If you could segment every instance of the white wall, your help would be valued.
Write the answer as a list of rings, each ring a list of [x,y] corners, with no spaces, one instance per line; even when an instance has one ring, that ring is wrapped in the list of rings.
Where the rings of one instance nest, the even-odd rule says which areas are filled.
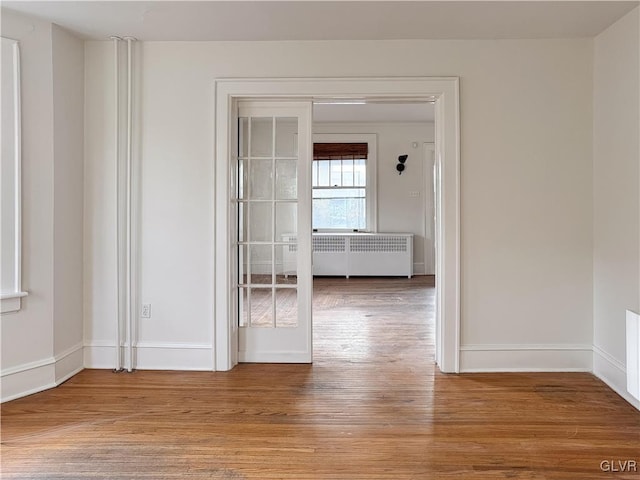
[[[84,132],[84,43],[56,25],[52,29],[53,63],[53,81],[54,173],[53,177],[54,199],[53,248],[54,276],[53,280],[54,292],[54,354],[56,358],[56,381],[62,381],[83,367],[83,174],[84,154],[83,150]]]
[[[84,286],[83,290],[84,302],[84,344],[91,347],[85,349],[85,364],[96,367],[114,367],[113,362],[101,364],[89,356],[100,350],[101,346],[97,341],[114,343],[116,334],[117,303],[116,286],[116,237],[115,228],[116,208],[115,165],[114,161],[115,113],[112,107],[114,100],[114,84],[108,80],[114,76],[110,46],[107,42],[100,45],[104,50],[99,55],[90,53],[85,42],[85,131],[84,154],[85,158],[84,173],[84,220],[83,225],[84,253],[83,270]],[[100,317],[100,322],[85,321],[96,317]],[[102,88],[99,92],[95,90],[98,85]]]
[[[146,67],[144,63],[136,73],[134,84],[142,83],[136,102],[145,106],[142,110],[136,104],[134,116],[144,118],[133,154],[134,170],[140,174],[133,180],[141,200],[134,208],[139,219],[135,224],[141,247],[138,253],[141,280],[138,306],[144,302],[152,305],[152,319],[137,319],[138,368],[213,369],[213,315],[213,121],[197,119],[198,112],[193,108],[194,116],[187,110],[178,114],[187,116],[172,127],[168,136],[163,121],[156,121],[164,116],[166,105],[162,98],[173,104],[173,89],[148,81]],[[86,42],[85,47],[85,167],[84,272],[85,366],[101,368],[113,368],[116,321],[115,198],[113,50],[110,42]],[[176,107],[192,108],[179,94],[175,99]],[[143,48],[135,47],[136,59]],[[189,72],[173,72],[179,76]]]
[[[66,246],[56,243],[56,229],[61,243],[69,236],[78,234],[77,205],[70,205],[83,199],[74,193],[78,187],[70,183],[78,180],[77,174],[67,171],[79,168],[81,161],[75,148],[83,135],[81,130],[70,133],[54,129],[54,119],[64,117],[67,110],[62,105],[68,100],[65,91],[73,98],[72,105],[82,104],[82,90],[78,89],[77,76],[82,67],[73,74],[59,71],[56,63],[62,58],[71,59],[74,53],[62,54],[60,48],[67,48],[71,42],[81,46],[81,41],[69,38],[50,24],[2,10],[2,34],[20,41],[21,54],[22,134],[22,223],[23,289],[29,292],[29,296],[22,299],[22,309],[14,314],[3,315],[0,320],[2,337],[2,401],[55,386],[67,374],[83,367],[78,356],[64,356],[66,345],[77,340],[77,332],[65,332],[66,340],[60,337],[66,328],[77,329],[79,325],[77,311],[82,299],[77,293],[66,295],[67,286],[57,286],[56,281],[75,280],[69,288],[78,288],[77,275],[78,256],[82,255],[81,250],[70,253],[59,261],[69,261],[70,265],[62,267],[67,272],[59,276],[53,259],[57,254],[67,250]],[[70,228],[70,233],[63,234],[53,226],[59,224],[59,229]],[[65,319],[59,328],[55,321],[56,317]],[[60,340],[59,345],[55,345],[56,331]],[[77,247],[78,241],[73,239],[71,247]],[[75,115],[73,106],[69,114]],[[74,120],[77,129],[78,120],[77,116]],[[68,194],[68,203],[63,200]],[[56,200],[63,202],[56,206]]]
[[[592,233],[591,204],[591,87],[592,49],[591,41],[491,42],[470,47],[466,54],[472,57],[473,75],[461,78],[462,146],[461,169],[462,289],[461,363],[464,370],[520,369],[567,370],[591,369],[591,345],[592,311],[590,298]],[[494,55],[493,48],[499,48],[501,55]]]
[[[427,76],[457,75],[461,77],[461,147],[462,369],[591,369],[592,330],[592,104],[592,40],[570,40],[287,42],[152,42],[141,44],[141,129],[139,158],[141,173],[140,303],[152,303],[153,318],[140,321],[139,341],[171,361],[174,367],[207,368],[211,365],[213,294],[213,235],[214,79],[218,77]],[[85,232],[86,336],[90,343],[108,345],[112,336],[113,272],[111,190],[110,116],[111,48],[107,42],[88,42],[85,49],[87,114],[85,200],[87,206]],[[158,368],[165,365],[147,356],[138,368]],[[89,361],[98,350],[88,349]],[[106,366],[96,359],[87,364]]]
[[[640,118],[640,46],[640,9],[637,8],[595,38],[594,69],[594,250],[593,291],[594,313],[594,372],[624,396],[626,391],[625,325],[625,309],[637,311],[640,307]],[[638,407],[640,402],[634,401],[627,395],[628,399]]]
[[[425,225],[426,217],[425,208],[428,195],[433,195],[433,188],[427,190],[424,168],[425,158],[423,142],[434,142],[435,131],[433,123],[373,123],[323,122],[314,124],[314,133],[371,133],[377,135],[377,194],[378,232],[402,232],[414,234],[414,274],[425,274]],[[405,172],[400,176],[396,170],[397,158],[403,154],[408,154]],[[417,149],[412,146],[413,142],[417,143]],[[418,196],[411,196],[411,192],[415,192]],[[431,246],[433,239],[429,238]]]
[[[37,389],[43,385],[51,386],[53,376],[49,364],[53,354],[53,241],[53,129],[51,25],[2,11],[2,34],[20,41],[21,59],[22,137],[22,196],[23,288],[31,294],[22,300],[22,309],[16,314],[3,315],[0,320],[2,332],[2,400],[9,398],[21,392]],[[39,365],[31,370],[25,370],[24,365]]]

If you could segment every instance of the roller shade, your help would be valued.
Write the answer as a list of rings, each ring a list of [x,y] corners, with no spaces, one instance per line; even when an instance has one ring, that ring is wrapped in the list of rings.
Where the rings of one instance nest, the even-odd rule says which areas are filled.
[[[368,143],[314,143],[314,160],[319,160],[362,159],[366,159],[368,154]]]

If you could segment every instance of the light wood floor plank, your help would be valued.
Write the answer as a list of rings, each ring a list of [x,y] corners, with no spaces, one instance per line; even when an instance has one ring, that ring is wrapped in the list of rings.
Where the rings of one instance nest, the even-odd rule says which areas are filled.
[[[571,373],[442,375],[433,363],[433,279],[427,276],[410,279],[315,279],[314,365],[240,365],[229,373],[140,371],[129,375],[87,369],[58,388],[2,405],[2,479],[9,479],[445,479],[640,479],[640,472],[601,472],[601,460],[640,460],[640,414],[591,374]]]

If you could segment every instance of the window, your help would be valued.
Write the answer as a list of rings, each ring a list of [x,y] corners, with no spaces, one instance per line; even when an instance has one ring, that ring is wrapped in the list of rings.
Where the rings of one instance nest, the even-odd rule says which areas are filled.
[[[312,169],[313,203],[313,227],[325,229],[366,229],[366,177],[367,143],[314,143],[314,159]]]
[[[374,192],[375,180],[375,135],[336,135],[316,134],[314,138],[314,155],[312,173],[313,228],[317,230],[354,230],[375,231],[375,196]],[[332,139],[341,140],[355,140],[350,142],[327,141]]]

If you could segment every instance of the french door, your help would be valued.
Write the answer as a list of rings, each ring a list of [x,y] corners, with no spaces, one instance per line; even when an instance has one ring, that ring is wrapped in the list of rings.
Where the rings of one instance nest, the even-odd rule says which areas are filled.
[[[231,159],[234,163],[233,214],[236,228],[231,232],[234,249],[234,291],[232,296],[238,323],[238,361],[245,362],[311,363],[312,357],[311,178],[312,147],[311,126],[312,102],[272,102],[240,101],[238,105],[237,126],[237,154]]]

